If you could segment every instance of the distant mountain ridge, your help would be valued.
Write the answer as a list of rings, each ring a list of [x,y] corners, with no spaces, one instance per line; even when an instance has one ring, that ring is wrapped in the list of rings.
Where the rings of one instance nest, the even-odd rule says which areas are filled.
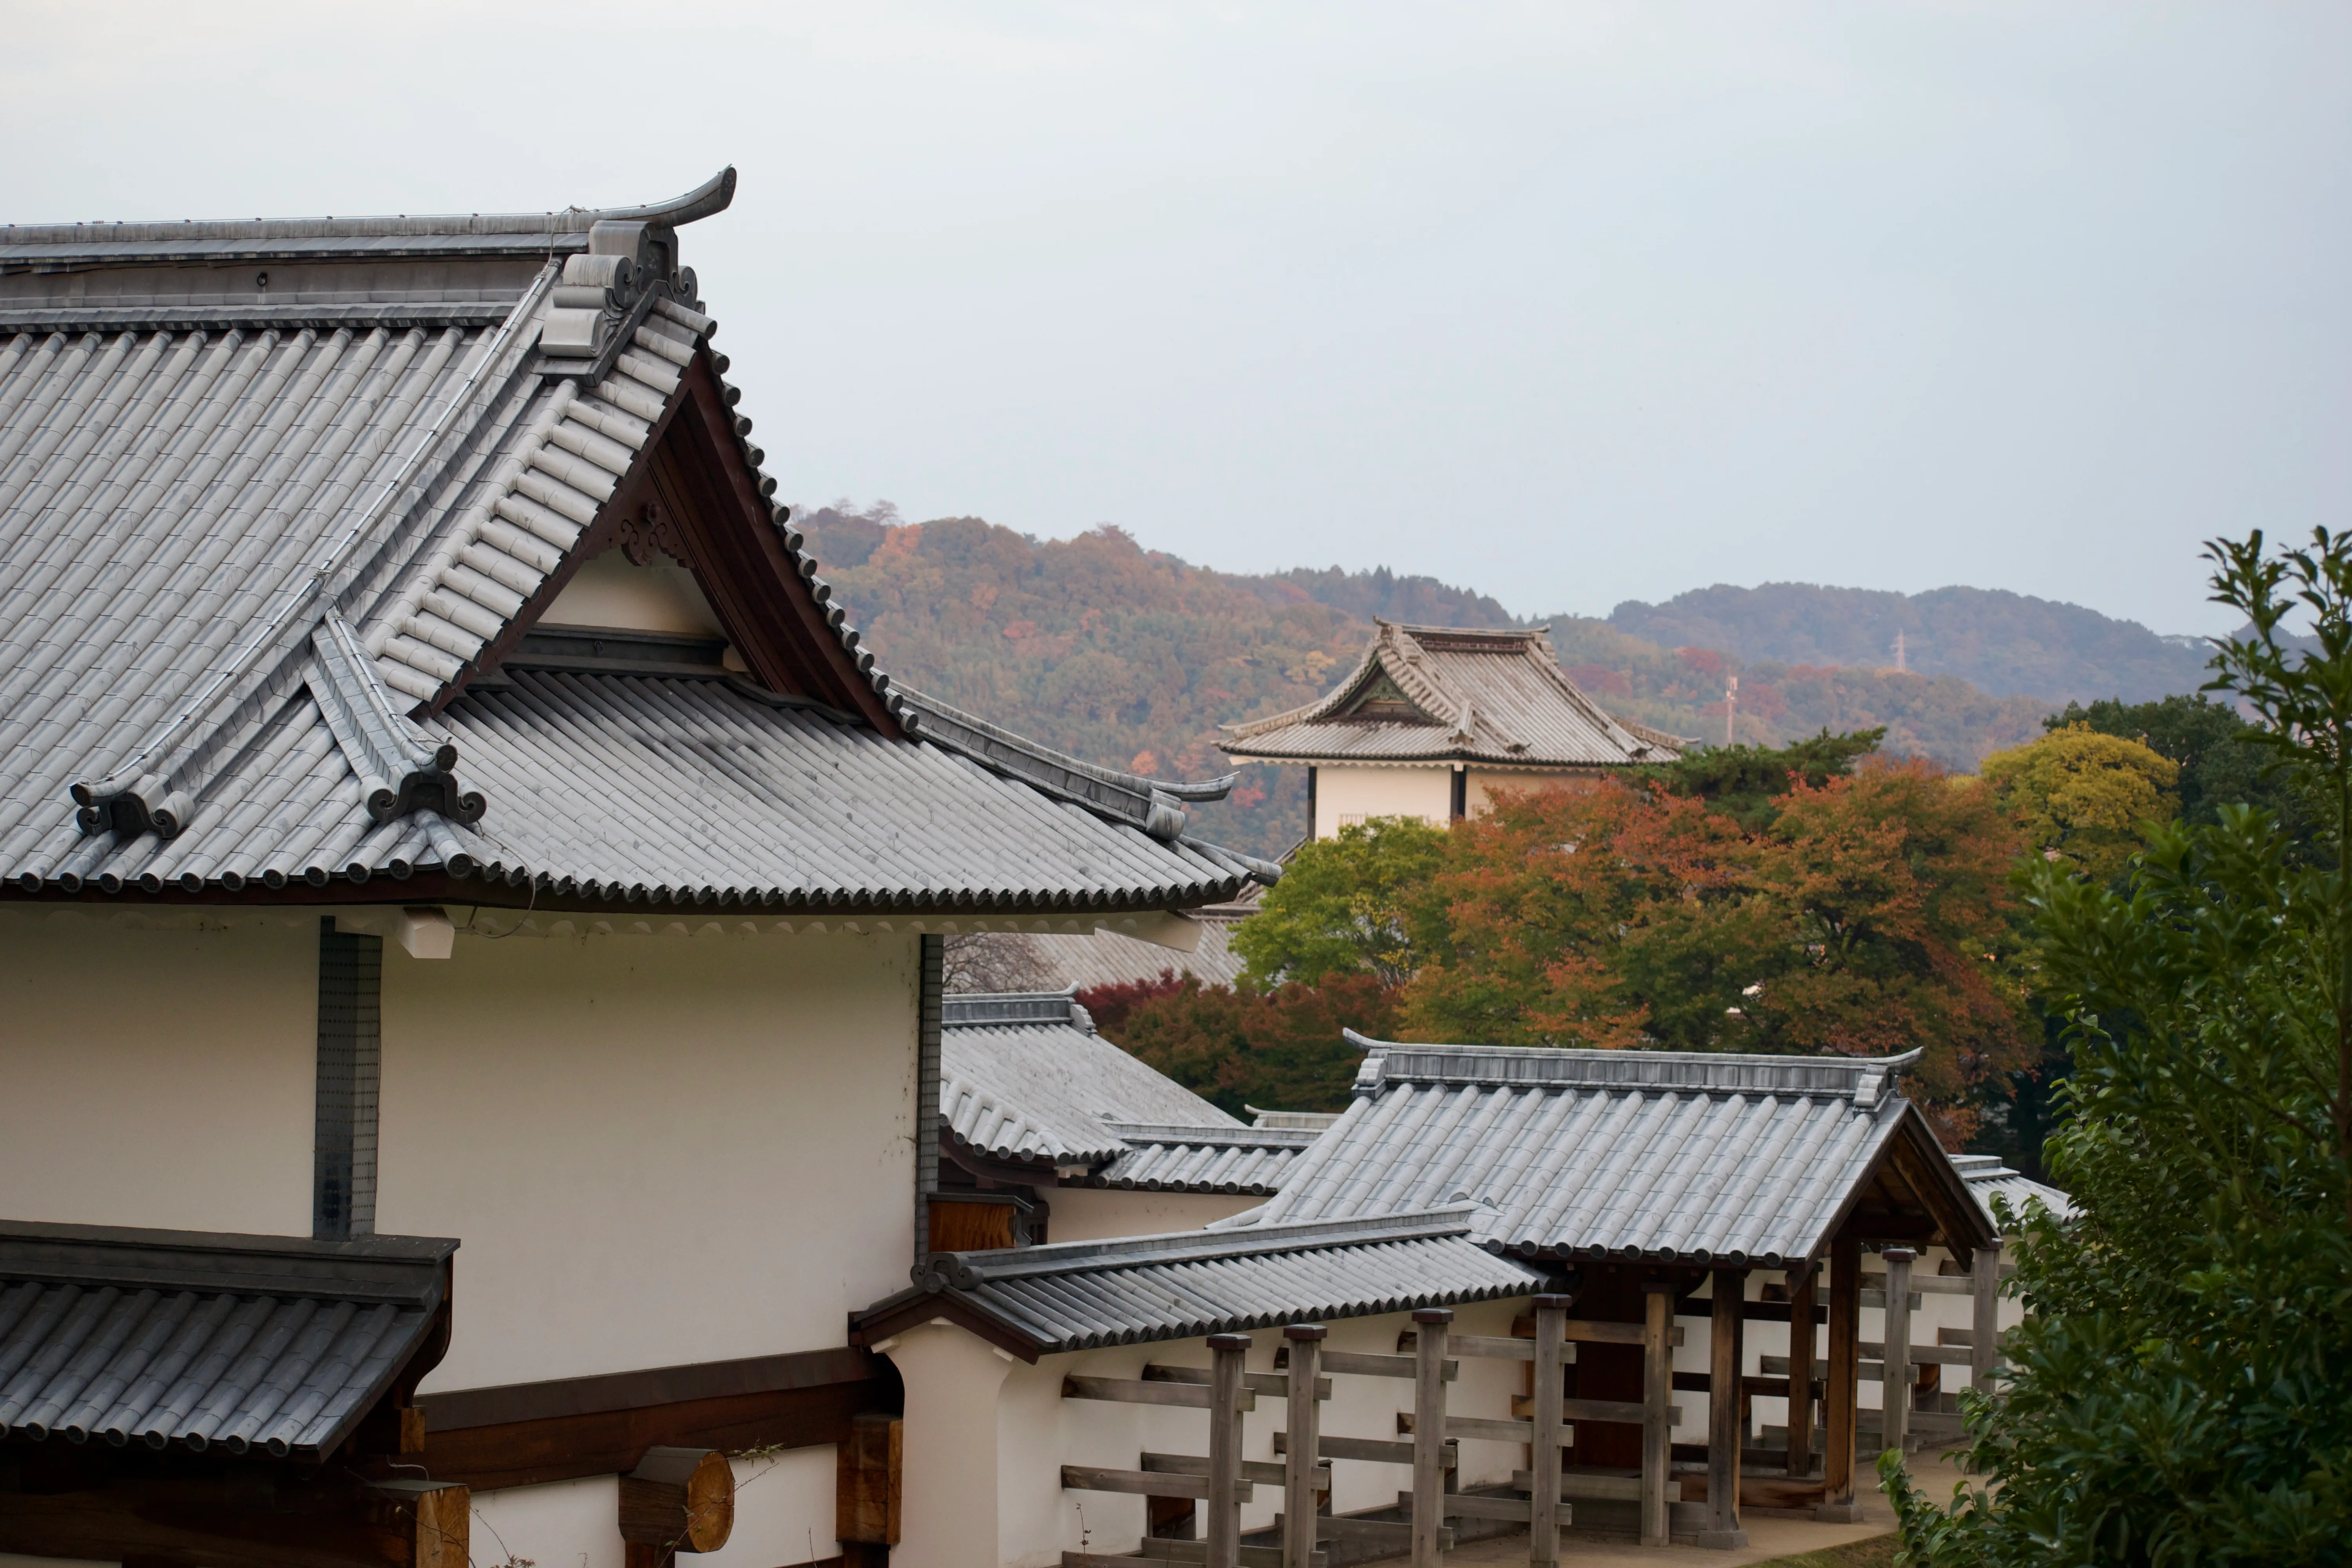
[[[1899,632],[1906,668],[1923,674],[1958,676],[1995,697],[2029,696],[2055,704],[2115,697],[2132,703],[2194,690],[2205,680],[2208,649],[2200,639],[2163,637],[2139,625],[2079,606],[2005,591],[1953,586],[1914,595],[1794,583],[1769,583],[1750,589],[1723,584],[1686,592],[1658,605],[1629,600],[1606,617],[1612,628],[1664,647],[1708,647],[1748,661],[1772,660],[1793,666],[1890,668]]]
[[[2202,656],[2091,611],[2009,594],[1959,588],[1916,596],[1791,584],[1698,590],[1661,605],[1624,605],[1607,621],[1567,616],[1520,622],[1493,597],[1423,576],[1328,568],[1241,575],[1193,565],[1106,527],[1067,541],[1040,540],[970,517],[907,523],[888,506],[797,510],[825,578],[895,679],[1091,761],[1160,776],[1206,777],[1233,768],[1218,745],[1220,724],[1268,716],[1313,700],[1351,668],[1379,617],[1414,624],[1494,627],[1549,624],[1562,666],[1605,708],[1680,735],[1777,745],[1818,731],[1885,727],[1885,750],[1972,772],[1989,752],[2032,738],[2064,699],[2190,691],[2200,680]],[[1264,855],[1283,851],[1306,830],[1305,770],[1249,765],[1230,799],[1191,808],[1196,827],[1210,838]],[[1895,629],[1905,632],[1907,674],[1886,668]],[[1733,675],[1740,678],[1736,712],[1723,700]]]

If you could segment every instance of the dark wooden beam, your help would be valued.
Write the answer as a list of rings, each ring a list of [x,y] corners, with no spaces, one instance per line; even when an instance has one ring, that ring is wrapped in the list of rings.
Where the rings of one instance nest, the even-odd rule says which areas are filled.
[[[1710,1383],[1707,1448],[1709,1511],[1707,1526],[1698,1536],[1700,1545],[1718,1549],[1741,1548],[1748,1543],[1739,1521],[1740,1456],[1744,1437],[1740,1378],[1743,1344],[1745,1269],[1725,1269],[1714,1273],[1710,1343]]]
[[[895,1385],[865,1352],[843,1349],[428,1395],[422,1402],[425,1416],[425,1462],[436,1477],[464,1480],[478,1490],[634,1470],[650,1447],[667,1447],[728,1451],[768,1446],[805,1447],[839,1442],[856,1415],[895,1404]]]
[[[854,1417],[848,1436],[837,1448],[835,1538],[847,1545],[886,1548],[897,1544],[901,1537],[903,1479],[903,1422],[899,1417],[877,1413]]]
[[[1789,1345],[1789,1409],[1787,1421],[1789,1468],[1792,1476],[1803,1476],[1811,1472],[1814,1405],[1811,1392],[1816,1358],[1814,1300],[1817,1275],[1811,1262],[1789,1272],[1790,1327]]]
[[[470,1500],[467,1487],[436,1481],[367,1483],[341,1470],[278,1483],[226,1467],[194,1465],[162,1473],[92,1471],[77,1490],[0,1490],[0,1553],[142,1563],[162,1568],[468,1568]]]
[[[1853,1233],[1845,1230],[1832,1239],[1830,1251],[1828,1363],[1824,1411],[1825,1442],[1822,1515],[1859,1519],[1855,1499],[1855,1459],[1859,1363],[1860,1241]]]

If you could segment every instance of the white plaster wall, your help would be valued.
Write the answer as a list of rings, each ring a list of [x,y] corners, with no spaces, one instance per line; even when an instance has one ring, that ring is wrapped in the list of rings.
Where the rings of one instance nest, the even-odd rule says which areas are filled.
[[[649,564],[639,567],[615,548],[583,563],[541,619],[547,626],[597,626],[688,636],[723,636],[717,616],[691,574],[666,555],[656,555]]]
[[[1004,1457],[998,1415],[999,1391],[1015,1359],[976,1337],[942,1322],[913,1329],[875,1347],[893,1361],[903,1379],[901,1541],[892,1552],[894,1568],[996,1568],[998,1562],[999,1473]]]
[[[1207,1368],[1212,1358],[1203,1339],[1069,1352],[1012,1367],[1002,1378],[995,1424],[996,1527],[1001,1568],[1055,1568],[1062,1552],[1085,1549],[1117,1553],[1133,1549],[1146,1529],[1144,1499],[1118,1494],[1066,1491],[1059,1483],[1064,1463],[1135,1469],[1144,1451],[1205,1455],[1206,1415],[1199,1410],[1061,1398],[1062,1379],[1071,1373],[1136,1379],[1147,1363]],[[1411,1380],[1339,1375],[1321,1418],[1329,1434],[1397,1440],[1396,1414],[1412,1408]],[[1452,1414],[1510,1418],[1510,1397],[1522,1392],[1523,1363],[1462,1357],[1460,1377],[1448,1390]],[[1336,1508],[1342,1512],[1391,1506],[1411,1484],[1411,1467],[1345,1462],[1335,1465]],[[1327,1348],[1394,1355],[1400,1332],[1412,1327],[1408,1312],[1330,1322]],[[1465,1441],[1462,1443],[1464,1486],[1501,1484],[1527,1462],[1520,1444]],[[1287,1423],[1282,1398],[1260,1395],[1256,1409],[1244,1417],[1244,1458],[1273,1461],[1273,1435]],[[1457,1308],[1454,1331],[1504,1337],[1528,1303],[1524,1298]],[[1283,1507],[1282,1489],[1264,1486],[1242,1510],[1245,1530],[1269,1525]],[[1245,1363],[1250,1371],[1270,1372],[1282,1340],[1278,1327],[1255,1331]],[[908,1372],[910,1423],[916,1397],[913,1373]],[[916,1485],[910,1435],[907,1485]],[[909,1558],[908,1568],[931,1568]]]
[[[730,1540],[719,1552],[688,1559],[686,1568],[774,1568],[808,1563],[839,1554],[839,1543],[833,1537],[835,1515],[836,1449],[829,1446],[789,1450],[771,1458],[733,1460],[736,1485],[736,1516]]]
[[[911,1243],[917,938],[910,934],[749,934],[707,921],[708,935],[459,935],[452,959],[419,962],[386,942],[378,1224],[383,1232],[457,1237],[455,1339],[426,1392],[814,1349],[843,1342],[847,1314],[902,1287]]]
[[[1315,837],[1335,837],[1342,825],[1371,816],[1420,816],[1441,828],[1451,819],[1452,769],[1450,765],[1373,767],[1318,763],[1316,777]]]
[[[1233,1194],[1160,1193],[1057,1186],[1047,1194],[1050,1210],[1047,1237],[1054,1243],[1196,1230],[1213,1222],[1265,1204],[1265,1197]]]
[[[299,911],[191,913],[155,924],[107,910],[0,904],[0,1209],[9,1219],[302,1236],[310,1234],[316,1068],[318,916]]]
[[[603,1476],[474,1493],[468,1556],[475,1568],[505,1568],[526,1561],[539,1568],[623,1568],[625,1546],[617,1531],[618,1478]]]

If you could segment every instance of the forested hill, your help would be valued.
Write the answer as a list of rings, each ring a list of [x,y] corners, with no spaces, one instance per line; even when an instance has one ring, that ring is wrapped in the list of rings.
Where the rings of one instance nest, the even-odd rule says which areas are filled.
[[[1219,724],[1279,712],[1320,696],[1360,655],[1375,616],[1419,624],[1505,626],[1515,623],[1496,600],[1425,577],[1312,569],[1257,576],[1221,574],[1140,546],[1114,527],[1064,541],[1038,541],[971,517],[906,524],[886,507],[863,513],[825,508],[796,513],[824,574],[887,668],[902,682],[1090,761],[1165,777],[1213,777],[1233,766],[1217,747]],[[1887,727],[1886,750],[1972,771],[1988,752],[2032,738],[2053,703],[2036,696],[1994,696],[1957,673],[1896,673],[1874,651],[1837,667],[1821,662],[1877,633],[1840,634],[1823,619],[1804,659],[1729,648],[1740,627],[1692,621],[1648,637],[1601,620],[1553,619],[1553,643],[1572,677],[1605,706],[1676,733],[1718,742],[1724,736],[1726,677],[1740,677],[1738,739],[1773,745],[1818,731]],[[1306,830],[1304,771],[1250,766],[1230,801],[1196,808],[1194,822],[1211,838],[1265,855],[1281,852]],[[2106,696],[2194,689],[2195,680],[2158,687],[2053,682],[2054,697],[2089,689]],[[1655,608],[1661,614],[1708,597],[1698,594]],[[1832,605],[1844,590],[1806,590]]]
[[[2027,695],[2056,702],[2116,698],[2135,702],[2199,689],[2210,650],[2195,639],[2161,637],[2137,623],[2116,620],[2084,607],[2008,592],[1956,586],[1914,595],[1780,582],[1751,588],[1720,585],[1687,592],[1660,605],[1626,601],[1607,617],[1610,627],[1661,647],[1712,648],[1741,658],[1811,667],[1892,667],[1899,632],[1907,668],[1929,675],[1956,676],[1996,696]]]

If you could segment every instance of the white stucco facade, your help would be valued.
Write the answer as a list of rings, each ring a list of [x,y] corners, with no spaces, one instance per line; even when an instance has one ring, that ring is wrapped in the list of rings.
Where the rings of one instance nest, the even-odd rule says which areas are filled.
[[[1314,837],[1335,837],[1343,826],[1358,825],[1372,817],[1412,816],[1442,828],[1451,820],[1452,769],[1449,765],[1372,766],[1326,763],[1316,766]]]
[[[1412,816],[1441,827],[1451,822],[1454,769],[1451,763],[1373,765],[1325,763],[1316,765],[1315,837],[1335,837],[1340,829],[1378,816]],[[1465,770],[1464,792],[1466,815],[1475,817],[1491,810],[1496,794],[1546,789],[1588,790],[1598,786],[1602,775],[1594,771],[1514,770],[1472,767]]]
[[[457,931],[450,959],[413,959],[394,937],[398,908],[182,911],[0,905],[0,1187],[9,1219],[309,1236],[317,1066],[320,917],[383,936],[377,1232],[457,1237],[453,1342],[422,1393],[839,1347],[851,1312],[902,1287],[912,1245],[919,938],[911,931],[786,931],[782,922],[678,919],[634,930],[450,906]],[[778,1568],[834,1555],[835,1448],[824,1445],[739,1461],[735,1531],[709,1568]],[[606,1477],[478,1493],[475,1560],[528,1559],[552,1568],[621,1568],[614,1480]]]
[[[1137,1379],[1148,1363],[1206,1368],[1212,1360],[1204,1340],[1193,1339],[1050,1355],[1026,1363],[942,1321],[907,1331],[880,1347],[898,1367],[906,1386],[906,1532],[893,1563],[905,1568],[1055,1568],[1064,1551],[1118,1553],[1132,1550],[1145,1533],[1145,1500],[1140,1496],[1064,1490],[1060,1472],[1065,1463],[1135,1469],[1144,1451],[1205,1455],[1207,1417],[1201,1410],[1062,1398],[1063,1378],[1074,1374]],[[1412,1408],[1411,1380],[1343,1375],[1324,1407],[1324,1430],[1337,1435],[1397,1439],[1397,1413]],[[1523,1392],[1525,1363],[1465,1358],[1447,1398],[1453,1414],[1509,1418],[1511,1397]],[[1347,1462],[1335,1467],[1336,1507],[1344,1512],[1390,1506],[1411,1483],[1411,1467]],[[1411,1316],[1403,1312],[1330,1322],[1326,1348],[1394,1355]],[[1465,1441],[1461,1444],[1464,1486],[1504,1484],[1527,1461],[1517,1444]],[[1273,1435],[1286,1424],[1282,1400],[1262,1395],[1244,1421],[1243,1458],[1274,1461]],[[1456,1310],[1455,1331],[1501,1336],[1528,1306],[1523,1299],[1472,1304]],[[1242,1512],[1244,1530],[1266,1527],[1283,1506],[1280,1488],[1261,1488]],[[1247,1369],[1272,1372],[1281,1331],[1255,1331]]]
[[[299,1236],[310,1235],[318,1017],[317,916],[298,910],[168,916],[136,924],[110,910],[0,904],[0,1189],[10,1219]]]

